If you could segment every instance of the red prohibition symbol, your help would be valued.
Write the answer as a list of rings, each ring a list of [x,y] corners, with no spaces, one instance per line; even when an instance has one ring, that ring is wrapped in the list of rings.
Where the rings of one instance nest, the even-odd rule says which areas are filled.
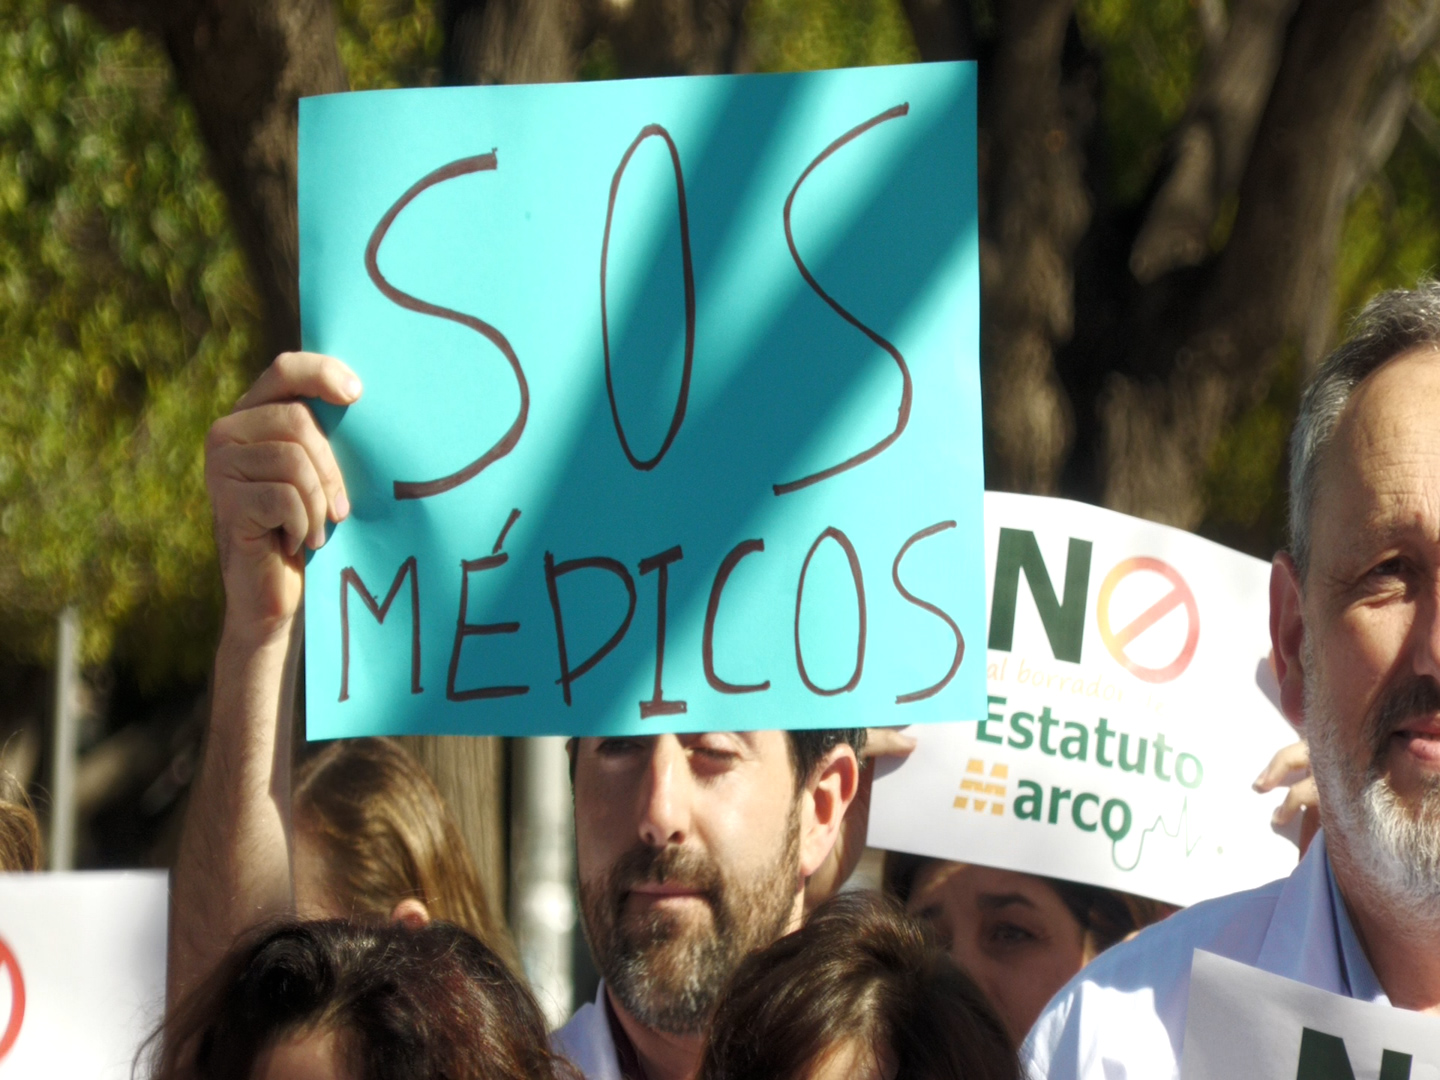
[[[1172,681],[1183,673],[1193,658],[1197,647],[1200,628],[1198,605],[1188,584],[1174,568],[1161,560],[1149,557],[1136,557],[1124,560],[1115,566],[1103,581],[1097,601],[1097,619],[1102,640],[1113,658],[1138,678],[1156,684]],[[1158,668],[1144,666],[1131,659],[1126,650],[1128,644],[1181,604],[1186,608],[1187,624],[1186,639],[1178,655],[1170,663]],[[1120,581],[1134,573],[1147,571],[1159,574],[1171,584],[1171,590],[1123,628],[1112,630],[1110,619],[1110,603],[1114,590]]]
[[[11,1005],[9,1018],[0,1037],[0,1060],[4,1059],[14,1046],[23,1022],[25,1007],[25,989],[23,977],[17,960],[13,952],[4,940],[0,938],[0,968],[3,968],[10,981],[11,989]]]

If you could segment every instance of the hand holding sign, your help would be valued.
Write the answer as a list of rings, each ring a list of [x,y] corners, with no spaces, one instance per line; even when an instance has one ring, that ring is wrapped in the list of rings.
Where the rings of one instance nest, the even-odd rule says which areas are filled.
[[[234,411],[213,424],[206,442],[206,477],[216,520],[216,538],[226,590],[226,631],[255,642],[287,629],[302,596],[302,547],[317,549],[325,542],[327,522],[344,520],[349,511],[348,497],[330,445],[303,399],[316,398],[338,405],[349,405],[360,398],[360,381],[338,359],[306,353],[286,353],[277,358],[236,405]]]

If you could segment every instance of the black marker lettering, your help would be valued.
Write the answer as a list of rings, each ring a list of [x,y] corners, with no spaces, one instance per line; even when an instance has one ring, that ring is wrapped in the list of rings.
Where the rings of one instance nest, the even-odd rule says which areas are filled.
[[[892,581],[898,592],[909,602],[927,611],[941,619],[948,625],[955,638],[956,644],[952,662],[947,672],[940,681],[925,689],[897,696],[895,704],[905,704],[925,699],[939,693],[951,681],[961,665],[964,653],[964,640],[960,628],[948,614],[935,605],[919,598],[910,593],[901,582],[899,574],[901,562],[911,547],[919,541],[942,531],[956,527],[956,521],[945,521],[919,531],[906,540],[897,554],[892,565]]]
[[[627,149],[612,179],[602,246],[600,269],[600,292],[606,385],[613,422],[622,450],[632,467],[641,471],[649,471],[657,466],[676,438],[686,412],[692,372],[695,331],[695,290],[684,179],[677,147],[667,130],[659,124],[651,124],[644,127]],[[670,425],[662,445],[653,457],[642,461],[635,456],[628,442],[619,413],[614,387],[608,323],[607,288],[608,255],[615,206],[623,174],[641,142],[653,136],[662,138],[668,149],[674,170],[678,208],[686,327],[682,371],[679,390]]]
[[[521,627],[519,622],[472,624],[467,622],[468,594],[470,574],[499,568],[508,561],[508,554],[493,553],[480,559],[462,561],[462,580],[457,623],[448,670],[446,696],[450,701],[463,701],[500,698],[521,695],[528,692],[529,686],[496,686],[459,690],[456,685],[464,642],[468,637],[517,633]]]
[[[702,655],[704,671],[707,681],[712,688],[722,693],[733,694],[753,693],[768,690],[771,684],[769,680],[754,684],[735,684],[721,678],[715,673],[713,640],[715,623],[722,594],[730,576],[741,560],[749,554],[764,551],[764,542],[760,539],[751,539],[740,542],[723,559],[714,579],[707,606],[702,641]]]
[[[852,691],[858,686],[863,672],[867,629],[866,604],[862,573],[856,549],[843,531],[828,526],[811,546],[803,562],[798,584],[795,609],[794,637],[797,668],[804,685],[816,695],[831,696]],[[843,685],[833,689],[822,689],[810,679],[804,663],[800,634],[800,622],[806,576],[811,560],[819,546],[828,538],[839,544],[847,557],[855,588],[858,610],[858,628],[856,658],[851,678]]]
[[[551,552],[545,552],[544,565],[547,589],[555,623],[560,672],[557,684],[562,686],[565,704],[572,705],[571,685],[591,670],[615,648],[628,630],[635,614],[637,599],[635,581],[624,564],[612,558],[600,556],[569,560],[557,564]],[[626,588],[628,596],[628,608],[622,623],[612,636],[582,663],[572,669],[569,662],[557,583],[560,577],[587,568],[607,571],[619,578]]]
[[[639,564],[639,571],[642,576],[657,571],[657,633],[654,689],[651,699],[639,703],[641,719],[657,716],[684,714],[687,710],[687,703],[682,700],[665,700],[662,687],[666,633],[666,618],[669,564],[683,559],[681,546],[677,545],[659,554],[642,560]]]
[[[420,604],[418,586],[418,564],[415,556],[409,556],[401,565],[383,602],[379,604],[353,567],[345,567],[340,574],[340,612],[342,665],[339,701],[343,702],[349,699],[348,680],[350,661],[350,641],[348,611],[348,595],[351,586],[378,623],[383,624],[407,574],[410,576],[412,625],[411,662],[412,669],[411,694],[419,694],[423,692],[420,682]]]
[[[460,159],[431,172],[412,185],[386,213],[373,231],[365,251],[365,265],[370,278],[382,294],[401,308],[457,323],[481,334],[505,356],[517,383],[520,399],[517,416],[505,434],[481,456],[460,470],[436,480],[422,482],[394,481],[393,490],[396,500],[427,498],[451,490],[473,478],[490,465],[508,455],[518,444],[527,422],[529,405],[528,384],[518,358],[506,337],[492,325],[473,316],[421,300],[396,288],[384,277],[378,266],[378,252],[383,240],[401,211],[422,192],[445,181],[477,172],[497,169],[496,153],[486,154]]]
[[[784,205],[783,216],[784,230],[791,255],[802,277],[815,293],[846,321],[858,329],[893,358],[901,373],[902,385],[896,425],[891,433],[869,448],[835,465],[797,480],[774,485],[773,490],[776,496],[790,493],[820,482],[860,465],[881,453],[898,439],[908,424],[913,392],[912,379],[905,359],[894,345],[855,317],[824,290],[805,265],[795,244],[791,223],[791,216],[794,200],[802,184],[819,165],[843,146],[882,123],[908,114],[909,104],[900,104],[857,126],[835,140],[810,163],[797,180]]]

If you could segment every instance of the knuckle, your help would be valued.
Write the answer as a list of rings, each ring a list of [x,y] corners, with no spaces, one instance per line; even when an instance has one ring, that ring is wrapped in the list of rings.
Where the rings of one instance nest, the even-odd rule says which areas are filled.
[[[309,509],[313,511],[318,508],[322,514],[327,506],[327,502],[324,490],[313,470],[307,469],[298,477],[296,486],[297,490]]]
[[[329,452],[328,447],[325,453],[316,455],[316,461],[321,483],[328,488],[338,488],[342,482],[341,472],[333,454]]]
[[[263,485],[254,493],[256,509],[267,520],[274,520],[283,512],[283,505],[279,487],[270,485]]]
[[[311,414],[308,406],[298,401],[293,401],[281,405],[283,421],[286,427],[298,435],[304,432],[311,422]]]
[[[268,451],[274,455],[275,461],[284,475],[295,477],[303,476],[302,468],[305,460],[305,454],[302,448],[296,443],[287,441],[267,444]]]
[[[227,418],[221,418],[213,423],[207,431],[204,442],[204,450],[207,458],[216,453],[228,445],[231,441],[228,430]]]

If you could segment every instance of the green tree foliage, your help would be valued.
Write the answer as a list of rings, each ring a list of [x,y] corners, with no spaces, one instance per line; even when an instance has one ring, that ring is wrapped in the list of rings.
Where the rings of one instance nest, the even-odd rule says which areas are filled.
[[[0,0],[0,650],[19,660],[44,660],[51,646],[53,615],[68,602],[81,606],[91,660],[113,656],[151,681],[198,675],[209,660],[220,600],[203,478],[203,433],[269,358],[258,355],[257,306],[189,108],[174,86],[164,54],[138,34],[106,35],[76,9],[39,0]],[[1100,112],[1108,187],[1096,195],[1120,205],[1138,205],[1164,162],[1168,134],[1183,114],[1203,60],[1203,37],[1193,0],[1079,0],[1077,16],[1083,44],[1101,60]],[[1346,221],[1335,299],[1336,322],[1381,287],[1408,284],[1440,263],[1440,123],[1440,67],[1429,61],[1417,73],[1417,109],[1392,159],[1356,198]],[[772,71],[912,61],[918,54],[899,0],[752,0],[746,15],[749,64]],[[1211,530],[1259,549],[1278,537],[1283,510],[1283,442],[1302,377],[1297,360],[1227,435],[1211,463]],[[434,84],[441,44],[435,0],[337,0],[341,55],[355,89]],[[587,58],[586,76],[611,75],[601,51]],[[978,27],[984,33],[990,5],[977,0]]]
[[[756,71],[797,71],[913,62],[919,58],[910,27],[898,0],[750,0],[746,13],[746,27],[751,63]]]
[[[1165,159],[1168,134],[1182,118],[1205,58],[1198,4],[1190,0],[1080,0],[1076,13],[1085,44],[1102,58],[1101,118],[1111,188],[1102,194],[1124,206],[1143,200]],[[1440,65],[1433,57],[1420,65],[1414,80],[1415,105],[1395,151],[1378,175],[1363,185],[1347,211],[1335,274],[1332,316],[1336,337],[1364,303],[1381,289],[1409,286],[1440,268],[1440,122]],[[1266,556],[1285,540],[1287,440],[1305,377],[1299,354],[1286,358],[1266,394],[1232,424],[1215,449],[1206,483],[1209,506],[1204,532]],[[1213,242],[1223,244],[1228,223],[1223,214]]]
[[[1336,311],[1337,329],[1380,289],[1411,286],[1419,277],[1434,275],[1440,267],[1440,215],[1436,195],[1440,190],[1440,112],[1440,63],[1432,58],[1417,69],[1410,120],[1385,168],[1359,193],[1347,217],[1337,272]]]
[[[225,200],[207,173],[206,154],[189,107],[175,88],[164,53],[138,34],[108,35],[76,9],[35,0],[0,0],[0,649],[19,660],[44,660],[52,646],[53,615],[68,602],[80,607],[89,661],[113,657],[149,683],[202,674],[212,653],[221,600],[203,478],[203,437],[210,423],[232,404],[267,358],[258,354],[258,311],[243,258],[231,235]],[[339,46],[355,87],[372,88],[434,82],[440,43],[433,5],[423,0],[343,0]]]
[[[242,258],[229,235],[225,201],[206,176],[205,156],[190,113],[174,91],[164,57],[136,35],[107,36],[73,8],[51,8],[39,0],[4,0],[0,19],[0,353],[0,644],[21,659],[41,658],[49,648],[53,615],[68,602],[80,605],[90,659],[108,655],[114,645],[150,678],[203,669],[219,602],[200,451],[206,427],[241,392],[252,372],[255,310]]]
[[[384,89],[435,85],[438,81],[440,56],[443,43],[435,0],[338,0],[336,7],[339,24],[338,44],[351,88],[355,90]]]
[[[1101,117],[1112,185],[1107,195],[1117,203],[1134,204],[1142,198],[1164,158],[1167,136],[1184,115],[1203,59],[1203,43],[1193,0],[1080,0],[1075,14],[1086,45],[1102,58]]]

